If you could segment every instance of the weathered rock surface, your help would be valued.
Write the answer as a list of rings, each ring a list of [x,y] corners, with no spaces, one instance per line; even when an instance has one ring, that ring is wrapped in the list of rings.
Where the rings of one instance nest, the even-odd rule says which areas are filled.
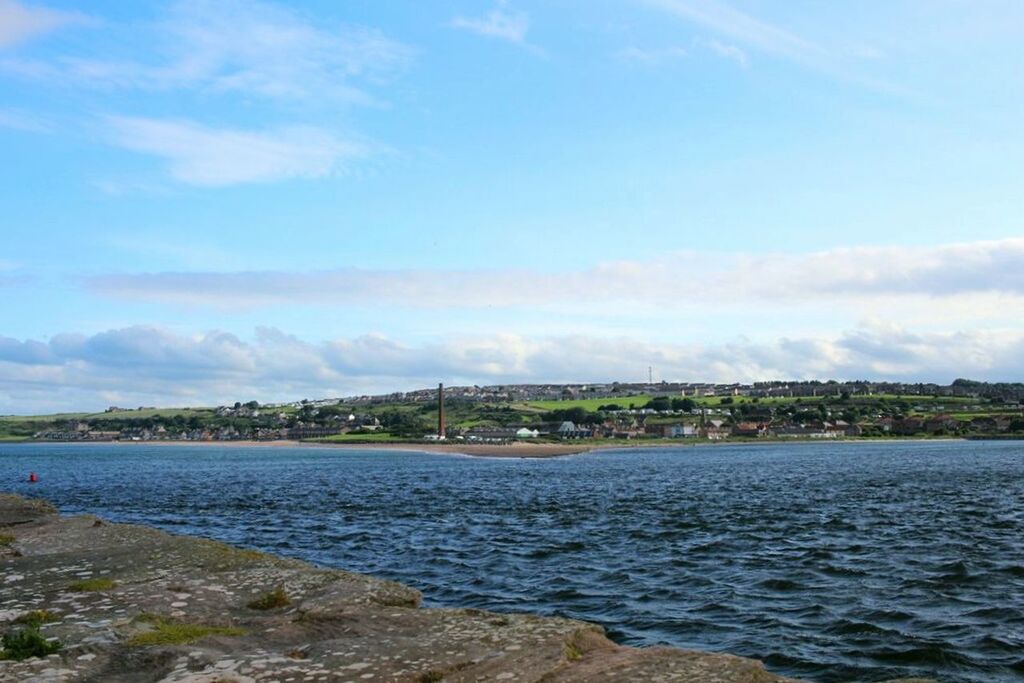
[[[191,681],[217,683],[261,681],[402,681],[413,683],[440,681],[685,681],[707,683],[773,683],[788,680],[767,672],[759,662],[732,656],[665,648],[629,648],[612,644],[597,626],[568,619],[490,613],[474,610],[419,608],[420,593],[400,584],[236,548],[205,539],[177,536],[138,526],[104,523],[92,516],[60,517],[50,505],[0,494],[0,531],[15,537],[0,558],[0,629],[10,630],[14,620],[32,610],[48,610],[54,620],[39,627],[43,635],[64,643],[60,653],[18,661],[0,661],[0,681]],[[252,601],[282,587],[290,603],[264,610],[249,606]]]

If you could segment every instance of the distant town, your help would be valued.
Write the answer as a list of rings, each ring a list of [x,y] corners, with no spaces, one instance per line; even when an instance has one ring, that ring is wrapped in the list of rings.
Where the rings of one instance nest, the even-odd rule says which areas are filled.
[[[331,443],[375,443],[438,441],[491,443],[632,440],[712,440],[897,438],[901,437],[1024,438],[1024,383],[985,383],[960,378],[950,384],[816,381],[778,381],[747,384],[647,383],[530,384],[444,387],[442,396],[437,387],[380,395],[367,395],[266,404],[253,400],[215,407],[156,408],[111,406],[101,413],[0,417],[0,441],[311,441]]]

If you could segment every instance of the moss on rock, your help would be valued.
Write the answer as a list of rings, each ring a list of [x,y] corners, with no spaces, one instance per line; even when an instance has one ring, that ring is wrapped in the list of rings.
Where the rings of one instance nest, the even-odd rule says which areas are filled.
[[[0,654],[0,658],[19,661],[34,657],[44,657],[57,652],[63,647],[59,641],[49,641],[35,628],[30,627],[5,634],[2,639],[3,650]]]
[[[68,590],[75,592],[95,592],[109,590],[116,587],[116,582],[108,578],[92,578],[78,581],[69,585]]]
[[[156,615],[141,615],[136,621],[149,624],[149,628],[135,635],[127,641],[127,645],[140,647],[160,645],[170,645],[189,644],[205,637],[213,635],[234,636],[241,636],[246,634],[246,630],[235,627],[223,627],[197,623],[190,623],[170,620]]]

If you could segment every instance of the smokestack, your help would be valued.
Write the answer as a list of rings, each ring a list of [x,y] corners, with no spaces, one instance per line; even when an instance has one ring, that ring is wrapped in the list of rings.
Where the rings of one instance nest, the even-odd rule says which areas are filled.
[[[444,439],[446,432],[444,404],[444,388],[443,383],[439,383],[438,390],[438,435],[439,439]]]

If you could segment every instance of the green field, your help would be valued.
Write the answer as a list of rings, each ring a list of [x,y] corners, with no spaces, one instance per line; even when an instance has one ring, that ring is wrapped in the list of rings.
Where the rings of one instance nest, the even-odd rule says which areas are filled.
[[[5,422],[22,422],[26,423],[33,422],[43,422],[64,421],[76,419],[81,419],[90,414],[87,413],[61,413],[50,415],[34,415],[26,416],[12,415],[0,416],[0,423]]]
[[[0,422],[53,422],[73,420],[114,419],[146,419],[156,417],[172,418],[176,416],[193,417],[191,416],[210,417],[214,412],[212,408],[154,408],[142,410],[122,410],[110,412],[86,413],[65,413],[46,415],[14,416],[16,415],[0,416]]]
[[[211,417],[215,411],[211,408],[153,408],[155,409],[117,411],[88,414],[83,417],[87,419],[146,419],[156,417],[171,418],[179,416],[186,417]]]
[[[530,401],[532,402],[512,404],[513,409],[523,407],[528,409],[548,411],[555,410],[570,409],[579,407],[591,412],[597,411],[600,406],[614,404],[621,406],[627,410],[632,402],[637,409],[642,407],[653,398],[649,395],[633,395],[611,398]]]
[[[369,433],[350,433],[330,436],[308,440],[312,441],[330,443],[387,443],[408,441],[410,440],[397,437],[385,432],[371,432]]]
[[[600,406],[614,404],[627,408],[632,404],[637,408],[641,408],[654,397],[646,394],[609,398],[554,400],[545,400],[511,404],[514,409],[528,411],[547,411],[580,407],[590,412],[596,412]],[[838,403],[840,399],[832,393],[814,397],[770,397],[758,398],[735,396],[688,397],[701,407],[714,407],[752,403],[774,406],[783,406],[794,404]],[[977,399],[961,397],[928,396],[908,395],[900,396],[877,394],[875,395],[852,395],[848,400],[850,404],[875,403],[881,401],[893,402],[898,401],[916,405],[932,406],[937,405],[949,406],[951,410],[962,406],[983,403]],[[823,387],[822,392],[829,391],[829,387]],[[669,398],[683,398],[677,395]]]

